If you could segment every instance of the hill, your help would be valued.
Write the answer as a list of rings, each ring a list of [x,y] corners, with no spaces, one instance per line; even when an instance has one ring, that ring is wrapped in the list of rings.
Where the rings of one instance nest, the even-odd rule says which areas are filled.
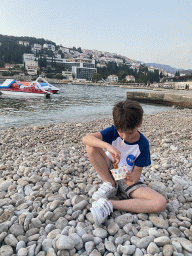
[[[155,63],[145,63],[145,65],[149,67],[152,66],[156,68],[161,68],[167,72],[174,73],[177,71],[184,71],[184,69],[177,69],[172,67],[168,65],[161,64]]]

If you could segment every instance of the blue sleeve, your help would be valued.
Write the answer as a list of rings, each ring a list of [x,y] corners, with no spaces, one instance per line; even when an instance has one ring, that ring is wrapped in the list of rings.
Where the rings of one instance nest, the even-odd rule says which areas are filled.
[[[145,146],[141,149],[141,152],[137,159],[135,161],[135,166],[141,167],[145,167],[151,165],[150,151],[149,147],[149,143],[148,140],[146,144],[145,142]]]
[[[101,131],[100,132],[102,136],[103,140],[104,141],[110,144],[112,144],[112,140],[113,142],[116,136],[117,138],[117,134],[118,135],[116,130],[113,124],[112,126],[105,129]]]

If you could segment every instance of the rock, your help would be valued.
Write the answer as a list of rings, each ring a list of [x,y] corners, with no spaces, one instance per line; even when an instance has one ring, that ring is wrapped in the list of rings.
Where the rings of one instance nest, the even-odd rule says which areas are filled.
[[[10,228],[9,230],[11,234],[12,234],[16,237],[20,235],[24,235],[24,231],[23,226],[17,223],[14,223]]]
[[[45,239],[42,243],[42,248],[45,253],[47,253],[48,249],[53,247],[52,244],[52,239]]]
[[[45,256],[56,256],[56,254],[53,248],[49,248],[47,252],[47,255]]]
[[[159,217],[154,215],[150,215],[149,218],[149,219],[153,224],[155,226],[159,228],[167,229],[169,226],[168,221],[163,219]]]
[[[7,245],[3,245],[2,247],[1,245],[0,251],[0,255],[5,256],[12,256],[13,254],[13,250],[11,246]]]
[[[134,254],[136,248],[135,245],[126,245],[121,247],[121,252],[126,255]]]
[[[29,181],[35,184],[36,183],[40,181],[41,179],[42,178],[38,175],[34,174],[29,178]]]
[[[172,177],[172,181],[176,184],[179,184],[183,186],[188,185],[188,182],[181,178],[180,176],[176,175]]]
[[[58,250],[70,250],[74,248],[75,246],[75,245],[74,241],[70,238],[64,235],[62,235],[57,239],[56,244],[56,246]]]
[[[16,248],[16,252],[21,248],[25,248],[26,246],[25,247],[25,242],[21,240],[21,241],[18,242]]]
[[[88,202],[85,200],[82,201],[78,203],[73,206],[73,211],[81,210],[85,208],[87,206]]]
[[[106,241],[105,244],[105,248],[110,252],[115,253],[117,250],[114,244],[110,241]]]
[[[4,240],[6,244],[11,246],[16,247],[16,246],[18,242],[18,241],[15,237],[14,235],[10,234],[4,239]]]
[[[4,182],[0,183],[0,189],[1,191],[5,191],[5,193],[12,184],[12,181],[10,180],[5,180],[7,181],[2,181]]]
[[[61,230],[59,229],[55,229],[50,232],[49,233],[47,236],[48,239],[52,239],[56,238],[57,235],[61,233]]]
[[[192,253],[192,243],[188,240],[184,238],[183,237],[180,241],[180,243],[185,250],[191,253]]]
[[[123,228],[126,224],[131,223],[133,222],[133,218],[132,214],[128,213],[126,214],[124,214],[119,216],[115,218],[115,222],[117,223],[120,228]]]
[[[157,243],[152,242],[148,245],[147,249],[147,253],[150,254],[154,255],[155,253],[159,253],[160,251],[159,247],[155,244]]]
[[[158,246],[164,246],[165,244],[169,244],[170,242],[171,241],[169,237],[165,236],[162,236],[154,239],[154,243]]]
[[[85,249],[88,255],[92,252],[93,249],[95,244],[94,243],[93,241],[88,241],[90,242],[86,242],[85,245]]]
[[[134,252],[133,256],[143,256],[143,252],[138,248],[136,248],[135,253]]]
[[[163,246],[163,255],[166,256],[171,256],[173,253],[174,249],[172,245],[168,244],[167,244]]]
[[[114,235],[118,232],[120,228],[118,224],[114,222],[113,222],[108,225],[108,229],[107,229],[109,234],[113,236]]]
[[[152,242],[153,239],[152,236],[149,236],[142,238],[137,242],[136,247],[140,249],[145,248],[145,250],[148,246],[150,242]]]
[[[20,248],[17,253],[17,256],[27,256],[28,255],[28,251],[27,248]]]
[[[83,247],[84,246],[82,238],[84,237],[81,238],[78,234],[74,233],[73,233],[69,235],[69,238],[72,239],[75,245],[74,246],[77,250],[81,250]]]
[[[95,228],[97,229],[93,230],[93,235],[96,237],[102,238],[106,238],[108,234],[106,230],[102,228]]]

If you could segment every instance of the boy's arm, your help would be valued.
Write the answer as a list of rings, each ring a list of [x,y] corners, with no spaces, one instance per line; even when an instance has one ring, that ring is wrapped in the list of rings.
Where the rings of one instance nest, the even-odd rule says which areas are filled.
[[[95,132],[97,133],[89,134],[83,137],[83,140],[82,140],[84,144],[89,146],[96,147],[100,148],[105,149],[111,154],[112,158],[113,161],[117,161],[117,163],[119,163],[121,155],[121,152],[114,147],[108,143],[103,141],[102,134],[99,132]]]
[[[144,167],[140,167],[134,166],[133,171],[128,173],[127,174],[126,182],[128,185],[129,186],[133,185],[134,184],[138,181],[139,181],[142,171],[142,168]]]

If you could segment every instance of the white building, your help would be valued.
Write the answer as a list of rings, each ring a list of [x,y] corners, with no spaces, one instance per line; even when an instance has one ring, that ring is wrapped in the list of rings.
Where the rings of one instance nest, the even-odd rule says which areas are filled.
[[[23,55],[23,62],[25,63],[27,61],[33,61],[37,59],[35,57],[34,54],[31,54],[25,53]]]
[[[73,76],[71,71],[62,71],[62,75],[66,77],[67,80],[72,81],[73,81]]]
[[[62,46],[58,49],[62,51],[62,53],[69,53],[70,51],[68,48],[64,47],[62,47]]]
[[[20,45],[29,46],[29,42],[25,41],[19,41],[19,43]]]
[[[154,72],[155,70],[156,69],[152,66],[148,68],[149,73],[150,72]]]
[[[31,61],[26,61],[25,64],[25,69],[26,69],[28,74],[31,75],[37,75],[38,63],[38,61],[29,60]]]
[[[135,82],[135,77],[132,75],[127,75],[125,78],[127,82],[131,82],[129,81]]]
[[[45,43],[44,45],[43,43],[43,48],[46,49],[50,50],[54,52],[55,50],[55,46],[54,45]]]
[[[34,48],[33,46],[34,50],[40,51],[42,48],[43,47],[39,44],[34,44]]]
[[[111,75],[107,77],[107,82],[113,83],[117,83],[118,81],[118,76],[114,75]]]

